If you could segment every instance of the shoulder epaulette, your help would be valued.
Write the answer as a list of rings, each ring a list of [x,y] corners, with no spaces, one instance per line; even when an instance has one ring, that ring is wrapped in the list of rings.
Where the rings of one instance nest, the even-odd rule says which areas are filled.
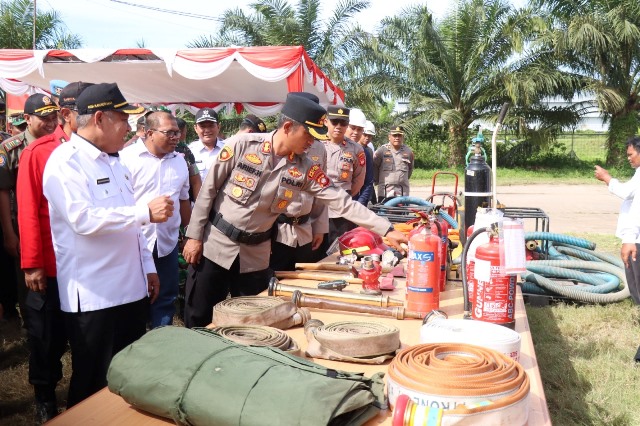
[[[15,137],[17,138],[10,139],[3,142],[2,144],[6,152],[8,153],[13,150],[23,145],[24,143],[24,139],[20,137]]]

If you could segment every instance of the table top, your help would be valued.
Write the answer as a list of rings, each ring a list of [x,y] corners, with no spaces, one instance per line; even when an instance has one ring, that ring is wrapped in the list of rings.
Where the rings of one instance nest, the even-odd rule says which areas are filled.
[[[139,425],[172,424],[174,422],[135,409],[122,399],[105,388],[99,392],[55,418],[47,424],[52,425],[74,424],[93,425],[133,424]],[[551,425],[550,419],[522,295],[518,286],[516,302],[516,315],[515,330],[520,334],[521,340],[520,363],[530,377],[530,387],[528,425]],[[368,320],[393,325],[399,328],[402,348],[419,344],[421,320],[402,320],[365,314],[320,310],[311,309],[312,318],[321,320],[326,324],[338,321],[351,320]],[[447,285],[447,291],[441,293],[440,302],[440,309],[446,312],[450,318],[461,318],[463,314],[463,301],[461,285],[455,283]],[[356,372],[362,372],[369,376],[377,372],[386,372],[390,360],[381,365],[358,364],[310,358],[313,361],[330,368]],[[302,327],[286,330],[304,352],[307,346],[307,341]],[[385,291],[384,295],[404,300],[404,279],[396,278],[397,285],[395,291]],[[391,411],[384,411],[368,423],[370,425],[391,424]],[[296,279],[280,280],[284,284],[308,287],[315,287],[316,282]],[[359,292],[360,286],[352,283],[343,291]]]

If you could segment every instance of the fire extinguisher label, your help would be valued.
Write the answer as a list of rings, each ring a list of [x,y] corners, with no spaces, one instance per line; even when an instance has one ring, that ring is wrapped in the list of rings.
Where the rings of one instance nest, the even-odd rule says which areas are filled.
[[[408,290],[410,291],[424,293],[431,293],[435,290],[432,288],[424,287],[420,287],[408,286]]]
[[[434,256],[434,252],[427,252],[409,250],[409,260],[416,260],[422,262],[433,262],[435,257]]]

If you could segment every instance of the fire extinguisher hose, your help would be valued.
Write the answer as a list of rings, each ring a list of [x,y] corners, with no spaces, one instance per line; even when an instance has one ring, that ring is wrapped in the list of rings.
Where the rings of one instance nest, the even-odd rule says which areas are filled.
[[[388,367],[387,388],[390,405],[394,406],[399,395],[408,395],[416,404],[439,410],[441,417],[441,425],[465,424],[492,425],[523,425],[527,423],[530,382],[525,370],[518,362],[495,350],[462,343],[436,343],[417,345],[401,350]]]
[[[594,303],[612,303],[621,301],[629,297],[630,295],[624,270],[613,265],[602,262],[594,262],[578,260],[542,260],[528,262],[528,264],[546,266],[605,272],[614,275],[621,281],[617,291],[606,294],[591,293],[582,291],[580,286],[572,286],[570,287],[556,283],[548,278],[532,272],[527,272],[521,275],[524,280],[533,283],[550,292],[578,301]]]
[[[411,196],[399,196],[385,202],[383,205],[387,207],[393,207],[399,204],[410,204],[424,206],[428,207],[435,208],[435,204],[420,198]],[[457,221],[452,217],[441,209],[437,214],[444,219],[454,229],[458,229],[459,225]]]
[[[297,308],[292,302],[283,300],[278,297],[268,296],[244,296],[227,299],[215,305],[213,309],[213,317],[212,321],[216,326],[237,325],[251,324],[252,325],[265,325],[284,330],[299,325],[304,325],[311,317],[309,310],[306,308]]]
[[[212,330],[227,339],[243,345],[252,346],[273,347],[293,355],[300,356],[300,348],[294,340],[280,329],[267,326],[245,325],[243,326],[239,325],[237,326],[221,326],[212,328]]]
[[[368,364],[381,364],[395,356],[395,352],[400,348],[400,333],[398,327],[375,322],[353,321],[340,321],[325,325],[321,320],[313,319],[305,324],[305,333],[308,343],[306,351],[307,355],[317,358]]]

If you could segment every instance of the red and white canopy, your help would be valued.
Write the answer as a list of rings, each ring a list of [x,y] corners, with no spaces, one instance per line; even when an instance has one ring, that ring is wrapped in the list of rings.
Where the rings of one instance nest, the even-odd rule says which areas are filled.
[[[32,94],[38,91],[48,92],[50,81],[56,79],[68,81],[107,82],[116,82],[128,101],[134,103],[174,105],[185,104],[200,108],[206,106],[219,108],[232,103],[238,112],[245,109],[259,116],[272,115],[280,110],[288,92],[295,91],[306,91],[316,94],[325,108],[329,104],[344,104],[344,94],[316,65],[301,46],[279,46],[275,47],[241,47],[173,50],[169,49],[130,49],[24,50],[0,49],[0,87],[8,93],[16,95]]]

